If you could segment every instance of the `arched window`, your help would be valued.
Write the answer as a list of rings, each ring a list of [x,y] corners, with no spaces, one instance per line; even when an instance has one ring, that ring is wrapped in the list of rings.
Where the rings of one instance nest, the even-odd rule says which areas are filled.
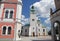
[[[8,34],[11,34],[11,27],[8,27]]]
[[[10,18],[13,18],[13,11],[10,11]]]
[[[7,9],[5,13],[5,18],[8,18],[8,15],[9,11]]]
[[[4,25],[2,34],[6,34],[6,25],[5,27]]]

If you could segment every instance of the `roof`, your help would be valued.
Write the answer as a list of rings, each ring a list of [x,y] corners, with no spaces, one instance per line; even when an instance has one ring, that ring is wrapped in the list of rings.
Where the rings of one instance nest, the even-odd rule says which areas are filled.
[[[23,26],[30,26],[30,24],[26,24]]]
[[[51,14],[53,14],[59,11],[60,9],[57,9],[56,11]]]

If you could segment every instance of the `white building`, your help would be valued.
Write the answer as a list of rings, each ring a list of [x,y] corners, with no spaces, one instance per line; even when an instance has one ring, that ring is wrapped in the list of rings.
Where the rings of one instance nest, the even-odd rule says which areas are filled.
[[[47,32],[46,28],[40,23],[40,20],[37,20],[36,14],[37,15],[35,10],[33,5],[30,9],[30,24],[28,25],[23,26],[22,29],[23,27],[22,31],[22,35],[25,36],[39,36],[43,35],[41,36],[45,35],[43,36],[48,35]]]

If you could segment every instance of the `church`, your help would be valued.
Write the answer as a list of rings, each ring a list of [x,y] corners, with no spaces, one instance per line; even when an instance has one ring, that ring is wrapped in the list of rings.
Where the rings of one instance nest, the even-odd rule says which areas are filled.
[[[47,30],[45,26],[41,24],[40,20],[38,20],[36,16],[37,16],[37,14],[34,6],[31,6],[30,9],[30,23],[23,26],[22,25],[21,31],[22,29],[21,34],[23,36],[33,36],[31,37],[40,36],[47,36],[48,35]]]
[[[22,7],[22,0],[0,0],[0,41],[16,41],[20,40],[21,27],[21,19]]]

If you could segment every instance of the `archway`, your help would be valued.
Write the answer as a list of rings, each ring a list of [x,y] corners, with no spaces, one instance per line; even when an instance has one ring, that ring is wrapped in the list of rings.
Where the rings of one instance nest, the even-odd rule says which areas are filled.
[[[33,32],[33,36],[35,36],[35,32]]]
[[[53,32],[55,36],[53,37],[57,40],[60,40],[60,22],[59,21],[55,21],[53,24],[53,25],[54,30],[53,28],[54,32]]]

